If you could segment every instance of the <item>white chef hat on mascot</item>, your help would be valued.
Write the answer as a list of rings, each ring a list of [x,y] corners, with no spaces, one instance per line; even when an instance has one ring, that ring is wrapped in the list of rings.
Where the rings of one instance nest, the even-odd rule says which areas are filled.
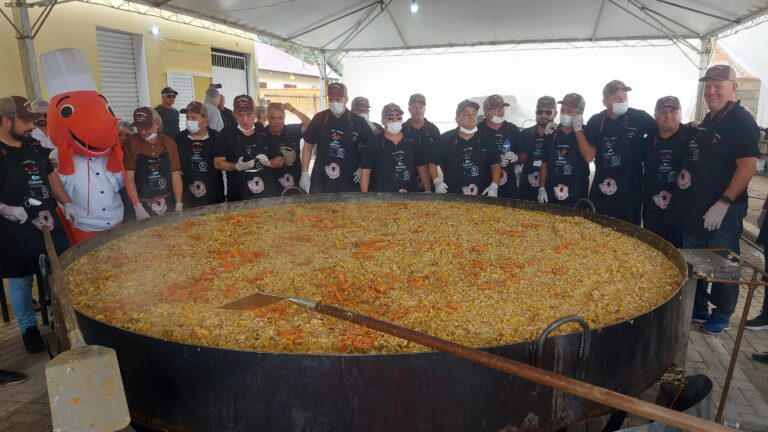
[[[90,70],[88,60],[80,50],[75,48],[64,48],[45,53],[40,56],[41,65],[45,78],[49,96],[50,97],[65,93],[80,91],[97,91],[97,87]]]

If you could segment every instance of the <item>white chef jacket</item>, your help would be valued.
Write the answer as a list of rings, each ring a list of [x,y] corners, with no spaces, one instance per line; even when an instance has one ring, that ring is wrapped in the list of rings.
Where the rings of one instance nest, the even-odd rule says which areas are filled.
[[[89,158],[74,154],[74,174],[70,175],[59,174],[65,189],[73,204],[77,215],[77,228],[84,231],[93,232],[103,231],[121,223],[124,215],[124,207],[119,192],[124,186],[124,180],[123,173],[112,173],[107,170],[107,156]]]
[[[51,140],[49,136],[48,136],[40,129],[35,127],[30,134],[32,138],[33,138],[40,142],[43,147],[49,149],[54,149],[55,147]]]

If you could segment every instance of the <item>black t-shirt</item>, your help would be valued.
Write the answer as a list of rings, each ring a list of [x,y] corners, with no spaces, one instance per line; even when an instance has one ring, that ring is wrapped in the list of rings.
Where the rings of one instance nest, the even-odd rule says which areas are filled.
[[[488,141],[496,147],[500,156],[509,151],[519,154],[525,152],[520,136],[520,131],[518,127],[512,123],[504,121],[498,130],[493,130],[484,120],[478,124],[478,133],[483,139]],[[510,163],[505,167],[501,167],[501,177],[499,181],[498,197],[517,198],[517,182],[514,170],[514,163]],[[490,185],[490,171],[488,181]]]
[[[219,137],[219,132],[207,127],[208,138],[201,140],[190,138],[188,129],[180,132],[174,139],[177,144],[181,166],[182,176],[184,188],[183,193],[183,201],[185,208],[189,208],[220,203],[224,201],[224,189],[222,172],[214,168],[214,156],[223,154],[222,143]]]
[[[420,128],[414,128],[410,119],[403,123],[403,129],[402,129],[405,139],[414,144],[418,147],[421,155],[427,160],[433,145],[441,135],[439,129],[432,123],[425,119],[425,124]]]
[[[693,131],[691,127],[681,124],[679,130],[668,138],[663,138],[656,133],[649,135],[644,160],[643,212],[658,212],[663,211],[668,207],[682,162],[684,150]]]
[[[361,168],[372,170],[372,182],[370,190],[380,192],[407,192],[418,191],[415,180],[418,176],[417,167],[426,165],[425,159],[416,143],[408,141],[403,137],[397,145],[382,134],[376,136],[376,140],[367,146],[363,153],[361,164]]]
[[[304,134],[305,143],[316,145],[316,158],[311,177],[310,193],[327,193],[359,191],[359,186],[353,181],[353,174],[359,167],[361,153],[365,146],[372,141],[373,132],[365,119],[347,110],[340,117],[336,117],[328,110],[316,113]]]
[[[476,132],[469,140],[464,140],[459,134],[458,129],[454,129],[441,135],[437,142],[432,148],[429,158],[429,162],[440,166],[444,175],[444,181],[447,185],[449,193],[469,195],[480,195],[490,183],[489,179],[490,166],[500,163],[500,156],[495,143],[483,140]]]
[[[685,150],[684,157],[668,212],[672,225],[691,235],[708,238],[712,234],[703,227],[703,217],[709,208],[716,203],[726,190],[737,168],[736,159],[759,157],[758,145],[759,129],[752,115],[743,108],[739,102],[730,102],[714,116],[707,115],[694,133]],[[747,204],[747,192],[746,190],[734,200],[734,204]]]
[[[246,171],[227,171],[227,201],[234,201],[277,196],[279,192],[274,180],[271,168],[267,167],[256,161],[254,167]],[[264,154],[270,159],[281,155],[278,146],[269,143],[262,128],[257,128],[255,133],[249,136],[244,135],[237,127],[224,128],[220,133],[224,151],[224,156],[229,163],[236,163],[241,156],[245,161],[256,158],[258,154]]]
[[[237,122],[234,116],[233,111],[227,108],[225,108],[220,110],[221,117],[225,128],[228,127],[235,127],[237,126]]]
[[[550,203],[571,207],[580,199],[588,197],[589,168],[588,164],[581,155],[579,150],[575,132],[566,133],[560,128],[546,138],[547,142],[545,146],[547,150],[543,162],[547,167],[546,189]]]
[[[270,145],[277,147],[284,158],[284,166],[273,170],[273,174],[281,193],[286,189],[293,187],[298,187],[301,174],[301,163],[300,142],[302,138],[302,124],[291,124],[285,126],[282,133],[279,136],[274,134],[267,129],[265,131],[266,138]]]
[[[546,135],[538,133],[537,127],[535,125],[521,131],[521,138],[522,146],[529,157],[523,166],[520,180],[519,191],[519,198],[532,201],[536,201],[538,196],[538,189],[540,186],[540,170],[542,161],[546,155],[547,148],[546,143],[548,142]]]
[[[162,132],[171,137],[176,136],[180,131],[179,126],[180,118],[179,111],[174,108],[167,108],[161,105],[155,106],[155,108],[162,120]]]

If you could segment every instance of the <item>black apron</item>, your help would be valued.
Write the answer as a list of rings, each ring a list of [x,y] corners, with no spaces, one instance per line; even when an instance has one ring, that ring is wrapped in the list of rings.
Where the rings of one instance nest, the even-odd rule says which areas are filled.
[[[49,163],[46,159],[46,153],[37,143],[33,144],[25,142],[19,149],[0,143],[0,177],[0,202],[10,206],[24,207],[28,217],[23,225],[0,217],[0,267],[3,277],[18,277],[27,276],[38,273],[38,256],[46,252],[41,228],[45,226],[50,229],[57,253],[63,253],[69,245],[56,211],[57,204],[51,193],[47,170]]]
[[[706,230],[703,225],[703,217],[712,205],[720,199],[728,184],[720,185],[720,178],[707,174],[719,171],[716,167],[721,164],[712,147],[725,145],[717,132],[718,119],[722,119],[736,104],[732,104],[722,110],[713,121],[705,121],[700,125],[685,149],[682,167],[677,177],[676,188],[670,205],[668,214],[671,224],[688,234],[706,238],[711,237],[712,232]]]
[[[642,168],[638,157],[639,153],[635,147],[639,145],[636,141],[643,139],[639,130],[629,125],[628,120],[628,114],[623,114],[623,130],[618,136],[606,137],[601,137],[602,142],[596,143],[596,151],[595,161],[596,171],[588,198],[594,203],[598,213],[624,220],[631,223],[639,224],[642,198],[640,194],[642,189],[641,178]],[[603,132],[607,115],[603,113],[599,132]]]
[[[140,140],[137,149],[137,155],[135,177],[135,182],[138,196],[141,203],[150,215],[163,215],[175,206],[175,199],[172,189],[172,177],[169,156],[166,148],[164,146],[160,155],[156,157],[147,156],[141,153],[141,148],[142,144]]]
[[[347,110],[341,118],[347,127],[336,129],[328,125],[330,112],[326,113],[322,135],[320,141],[317,145],[317,154],[312,172],[311,179],[310,193],[325,193],[354,192],[359,191],[359,185],[355,183],[353,174],[359,167],[360,153],[365,144],[360,140],[351,117],[351,112]]]
[[[478,133],[485,139],[494,144],[498,151],[500,156],[512,151],[518,153],[518,144],[514,141],[520,138],[513,135],[511,123],[505,121],[498,130],[493,130],[483,121],[478,126]],[[517,179],[514,171],[515,163],[509,163],[506,167],[500,166],[501,172],[498,191],[498,197],[511,198],[518,198],[518,190]],[[488,175],[488,184],[490,184],[490,169]]]
[[[278,193],[272,173],[270,168],[263,165],[257,160],[255,160],[254,167],[248,170],[235,172],[234,179],[239,196],[238,200],[246,200],[273,197],[278,195]],[[266,142],[260,142],[266,138],[259,138],[257,134],[264,133],[257,131],[251,136],[249,140],[245,140],[239,129],[236,133],[236,141],[239,152],[239,157],[243,157],[243,161],[248,161],[256,159],[256,155],[263,154],[270,157]]]
[[[273,176],[280,195],[287,189],[294,187],[298,187],[301,174],[301,160],[300,143],[301,137],[299,128],[299,134],[290,134],[288,127],[285,127],[280,135],[274,135],[268,129],[265,133],[268,140],[276,142],[284,161],[283,167],[272,170]]]
[[[540,187],[540,170],[542,161],[546,156],[545,136],[539,136],[535,126],[531,133],[531,138],[532,144],[529,150],[528,159],[524,165],[521,175],[519,189],[519,198],[531,201],[537,201],[538,197],[538,189]]]
[[[486,149],[477,133],[468,141],[460,139],[457,132],[447,152],[447,159],[448,169],[444,169],[445,181],[449,188],[448,193],[468,195],[480,195],[488,187],[490,178],[487,153]]]
[[[417,154],[423,157],[425,163],[427,162],[427,158],[430,153],[435,141],[439,136],[431,136],[430,131],[429,122],[425,120],[425,124],[419,129],[412,127],[408,122],[404,123],[402,131],[404,136],[404,139],[415,147]],[[421,182],[421,179],[417,174],[416,179],[416,191],[419,192],[425,190]],[[434,192],[434,184],[430,185],[432,192]]]
[[[215,169],[213,160],[214,156],[213,149],[215,135],[209,133],[209,138],[202,140],[191,139],[188,135],[178,140],[179,150],[182,165],[183,181],[184,186],[183,193],[184,208],[191,208],[215,204],[224,202],[223,189],[223,179],[221,171]]]
[[[556,204],[568,207],[573,207],[577,201],[587,197],[589,180],[589,170],[588,165],[584,160],[579,151],[575,133],[564,134],[559,127],[552,135],[551,141],[548,146],[546,187],[549,203]]]

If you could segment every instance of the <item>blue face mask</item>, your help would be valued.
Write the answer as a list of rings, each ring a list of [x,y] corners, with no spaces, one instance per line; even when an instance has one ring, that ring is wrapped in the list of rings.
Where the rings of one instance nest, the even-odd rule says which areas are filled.
[[[621,115],[625,114],[628,110],[629,106],[628,102],[624,102],[620,103],[614,103],[612,106],[612,112],[617,115]]]

